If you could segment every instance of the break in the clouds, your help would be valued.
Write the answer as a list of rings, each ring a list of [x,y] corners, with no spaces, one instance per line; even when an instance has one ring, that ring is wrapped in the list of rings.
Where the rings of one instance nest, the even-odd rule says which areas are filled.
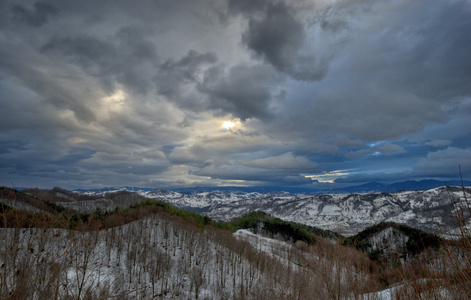
[[[324,182],[350,184],[371,181],[396,181],[427,178],[450,180],[459,176],[458,165],[466,178],[470,175],[471,130],[471,2],[467,0],[406,1],[330,0],[285,1],[281,0],[173,1],[11,1],[0,1],[0,175],[1,185],[80,188],[116,185],[160,187],[235,185],[269,185],[315,187]]]

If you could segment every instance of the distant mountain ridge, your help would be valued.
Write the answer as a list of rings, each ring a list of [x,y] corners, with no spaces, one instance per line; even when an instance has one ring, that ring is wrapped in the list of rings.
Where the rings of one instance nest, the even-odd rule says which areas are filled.
[[[375,183],[338,190],[334,192],[324,191],[320,193],[295,193],[283,191],[277,191],[266,193],[254,192],[244,192],[240,189],[231,191],[229,187],[224,190],[182,192],[136,188],[132,187],[110,188],[86,191],[79,194],[67,196],[67,192],[57,187],[51,190],[56,197],[58,204],[68,207],[80,212],[91,211],[97,208],[107,211],[113,210],[117,207],[126,207],[147,198],[166,202],[180,208],[208,216],[216,221],[228,221],[254,211],[262,211],[281,219],[334,231],[348,235],[354,234],[369,226],[385,221],[403,224],[430,232],[440,231],[442,235],[454,235],[455,225],[451,217],[457,213],[456,209],[467,207],[462,188],[458,186],[443,186],[426,190],[406,191],[403,187],[416,188],[438,185],[443,182],[427,180],[429,181],[407,181],[396,184],[386,185]],[[471,200],[471,187],[465,187],[467,197]],[[401,189],[397,192],[384,192],[387,188],[392,190]],[[470,218],[466,215],[466,222]]]
[[[434,232],[438,230],[443,234],[451,233],[454,228],[452,217],[455,213],[457,207],[466,207],[461,187],[451,186],[435,188],[424,191],[406,191],[391,193],[383,192],[361,193],[326,194],[320,195],[281,193],[262,194],[256,193],[241,194],[229,193],[206,192],[187,195],[178,193],[174,193],[171,197],[152,192],[140,194],[146,197],[162,200],[181,208],[205,214],[216,220],[228,220],[256,210],[263,211],[281,219],[339,232],[347,235],[354,234],[369,226],[385,221],[403,224],[430,232]],[[471,188],[465,188],[468,199],[471,198]],[[452,203],[456,203],[456,208]]]
[[[431,232],[439,232],[443,235],[454,235],[455,224],[452,218],[458,211],[467,207],[462,188],[458,186],[445,186],[422,191],[401,191],[392,193],[384,192],[351,192],[323,194],[279,192],[262,193],[254,192],[247,193],[241,192],[210,191],[196,192],[186,194],[173,191],[161,190],[125,192],[116,190],[116,192],[134,194],[141,197],[163,201],[180,208],[193,212],[206,215],[217,221],[228,221],[254,211],[262,211],[281,219],[334,231],[347,235],[351,235],[380,222],[394,222]],[[59,204],[81,211],[100,207],[104,210],[112,210],[117,206],[129,205],[136,201],[141,201],[137,198],[127,197],[129,201],[121,204],[106,198],[114,193],[109,190],[102,192],[88,192],[89,196],[98,197],[93,201],[64,202]],[[471,200],[471,187],[465,187],[467,197]],[[365,188],[371,188],[379,185],[370,185]]]
[[[444,186],[461,186],[461,180],[446,181],[442,181],[434,180],[428,179],[430,180],[423,180],[419,181],[411,180],[389,184],[387,184],[376,182],[371,182],[366,184],[339,189],[340,192],[356,193],[360,193],[383,192],[392,193],[402,191],[414,191],[427,190]],[[466,186],[471,186],[471,181],[465,181],[462,183]]]
[[[251,193],[255,192],[263,194],[285,192],[296,194],[302,193],[319,195],[326,194],[362,193],[383,192],[392,193],[400,191],[414,191],[427,190],[444,186],[461,186],[461,180],[443,181],[429,179],[420,181],[410,180],[388,184],[377,182],[370,182],[365,184],[349,186],[344,188],[326,189],[322,189],[299,187],[265,186],[249,186],[245,187],[229,186],[213,186],[199,187],[177,188],[161,188],[164,190],[178,192],[184,194],[190,194],[204,192],[241,193]],[[112,192],[126,190],[136,192],[144,192],[155,191],[157,188],[139,187],[124,186],[122,187],[106,187],[98,189],[75,189],[74,191],[80,193],[85,193]],[[464,186],[471,186],[471,181],[464,181]]]

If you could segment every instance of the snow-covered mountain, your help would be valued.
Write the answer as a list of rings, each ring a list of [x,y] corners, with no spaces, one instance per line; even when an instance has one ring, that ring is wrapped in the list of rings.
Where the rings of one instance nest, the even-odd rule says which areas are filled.
[[[69,202],[59,203],[65,206],[81,210],[89,210],[99,207],[105,210],[111,210],[118,206],[124,207],[136,202],[142,201],[143,197],[160,200],[184,209],[207,215],[215,220],[227,221],[255,210],[263,211],[281,219],[339,232],[346,235],[355,234],[369,226],[385,221],[403,224],[430,232],[434,232],[444,235],[451,234],[456,225],[456,211],[467,207],[461,187],[444,186],[423,191],[403,191],[392,193],[383,192],[331,194],[320,195],[283,192],[262,193],[254,192],[241,192],[211,191],[188,193],[181,193],[173,191],[141,189],[134,188],[127,191],[134,193],[135,197],[124,196],[122,201],[116,201],[117,197],[109,197],[110,193],[126,190],[122,188],[110,189],[103,191],[90,191],[85,194],[104,198],[98,200],[73,203]],[[471,187],[466,187],[467,198],[471,198]],[[465,213],[463,217],[469,222],[469,214]],[[464,212],[470,211],[466,208]]]
[[[192,194],[183,194],[172,192],[153,191],[140,193],[145,197],[162,200],[179,207],[205,214],[216,220],[226,221],[254,210],[260,210],[282,219],[336,231],[349,235],[356,233],[369,226],[384,221],[391,221],[432,232],[445,234],[454,228],[454,217],[457,213],[457,209],[464,208],[466,204],[461,187],[442,187],[423,191],[405,191],[393,193],[366,193],[317,195],[282,193],[269,194],[249,193],[230,193],[204,192]],[[466,189],[468,200],[471,196],[471,187]],[[465,214],[467,221],[470,217]]]

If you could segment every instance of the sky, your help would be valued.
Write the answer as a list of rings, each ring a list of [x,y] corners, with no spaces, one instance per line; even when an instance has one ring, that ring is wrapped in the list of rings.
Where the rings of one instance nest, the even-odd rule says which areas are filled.
[[[428,179],[449,180],[459,178],[459,165],[465,180],[471,177],[471,0],[304,0],[298,1],[268,0],[144,0],[140,1],[106,0],[17,1],[1,0],[0,8],[0,185],[48,188],[56,186],[73,189],[124,186],[164,188],[218,186],[285,186],[321,188],[362,184],[370,181],[387,182]]]

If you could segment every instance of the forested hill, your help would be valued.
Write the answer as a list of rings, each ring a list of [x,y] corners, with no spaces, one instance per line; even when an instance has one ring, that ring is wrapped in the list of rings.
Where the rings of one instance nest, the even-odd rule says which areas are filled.
[[[59,189],[48,191],[33,190],[24,192],[1,188],[0,220],[0,254],[3,259],[0,274],[0,299],[93,299],[104,298],[149,299],[268,299],[356,299],[365,297],[379,299],[402,298],[406,296],[430,298],[437,292],[454,298],[465,295],[469,284],[467,273],[470,249],[468,236],[451,244],[438,239],[440,250],[435,250],[436,244],[416,244],[427,236],[422,232],[402,225],[385,223],[370,228],[345,242],[341,235],[282,219],[258,210],[226,222],[212,220],[209,216],[187,211],[162,201],[125,191],[103,195],[83,195]],[[417,246],[419,251],[394,260],[386,256],[387,250],[402,244],[409,250]],[[131,203],[128,207],[117,204]],[[436,269],[437,263],[445,266]],[[360,246],[361,252],[352,246]],[[213,201],[218,197],[211,195]]]

